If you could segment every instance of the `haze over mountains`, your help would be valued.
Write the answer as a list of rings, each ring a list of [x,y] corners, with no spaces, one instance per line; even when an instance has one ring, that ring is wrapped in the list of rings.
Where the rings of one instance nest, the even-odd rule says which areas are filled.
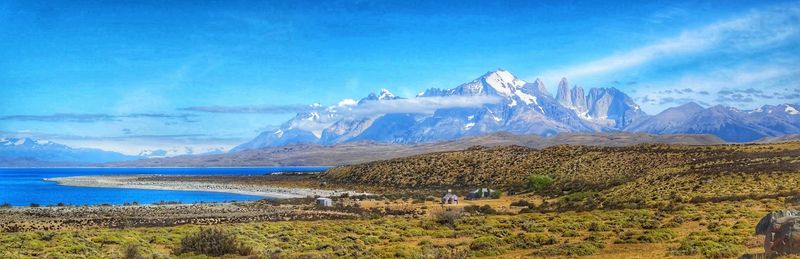
[[[48,165],[82,165],[118,161],[124,161],[142,159],[146,156],[128,156],[115,152],[106,151],[98,149],[82,148],[74,148],[45,140],[36,140],[29,138],[0,138],[0,165],[11,166],[29,166],[45,164]]]
[[[587,93],[581,86],[571,87],[567,79],[561,79],[556,96],[549,94],[540,79],[531,83],[521,80],[507,71],[499,69],[451,89],[430,88],[412,98],[416,101],[439,98],[483,98],[488,101],[477,106],[461,107],[446,107],[435,109],[432,113],[392,112],[364,116],[347,112],[383,102],[388,103],[405,100],[384,89],[380,94],[371,94],[357,102],[349,101],[325,108],[299,114],[275,130],[264,132],[251,141],[235,147],[232,151],[282,146],[292,144],[310,144],[331,145],[361,141],[369,141],[406,144],[450,140],[496,132],[550,136],[565,132],[637,132],[653,134],[713,134],[728,142],[745,142],[771,137],[800,133],[800,106],[794,104],[766,105],[759,109],[745,111],[723,106],[704,108],[694,102],[668,109],[654,116],[647,115],[631,97],[615,88],[590,88]]]

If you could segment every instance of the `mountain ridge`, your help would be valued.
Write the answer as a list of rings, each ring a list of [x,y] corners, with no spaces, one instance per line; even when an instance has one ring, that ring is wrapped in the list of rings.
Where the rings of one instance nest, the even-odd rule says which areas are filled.
[[[490,147],[516,145],[532,148],[543,148],[558,145],[607,146],[626,146],[649,143],[685,145],[716,145],[726,143],[713,135],[655,135],[639,133],[582,133],[562,133],[554,136],[546,137],[535,135],[517,135],[505,132],[498,132],[484,135],[467,137],[456,140],[410,144],[362,141],[350,142],[327,146],[309,143],[247,150],[225,154],[194,156],[181,156],[165,158],[155,158],[133,161],[109,163],[98,165],[108,167],[226,167],[249,166],[328,166],[361,163],[438,152],[463,150],[477,146]]]
[[[84,165],[117,161],[135,160],[145,158],[140,156],[130,156],[119,153],[97,149],[85,148],[74,148],[47,140],[40,140],[29,138],[12,138],[0,138],[0,166],[29,166],[44,165],[48,166],[61,165]]]
[[[371,93],[357,102],[347,99],[336,105],[299,113],[276,130],[263,132],[252,140],[233,148],[232,152],[253,149],[299,144],[333,145],[357,141],[369,141],[404,144],[444,141],[499,132],[510,132],[515,134],[549,136],[567,132],[630,132],[656,134],[713,134],[729,142],[745,142],[788,134],[800,134],[800,106],[791,104],[767,105],[752,111],[742,111],[722,106],[704,108],[694,102],[681,109],[670,108],[655,115],[647,115],[634,100],[622,91],[613,87],[593,87],[585,91],[583,87],[577,85],[571,86],[567,78],[562,78],[555,97],[549,93],[540,78],[531,83],[518,78],[505,69],[498,69],[450,89],[430,88],[409,99],[397,96],[382,88],[379,94]],[[490,97],[496,101],[467,107],[440,107],[429,113],[390,112],[371,114],[364,116],[353,115],[353,110],[362,110],[397,101],[427,101],[436,98],[475,98]]]

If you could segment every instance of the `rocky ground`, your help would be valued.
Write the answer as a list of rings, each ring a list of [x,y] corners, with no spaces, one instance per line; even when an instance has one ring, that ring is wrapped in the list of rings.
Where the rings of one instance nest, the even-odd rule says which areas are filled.
[[[0,209],[0,232],[19,232],[79,229],[95,227],[122,228],[135,227],[170,226],[186,224],[197,224],[201,225],[265,221],[340,219],[355,218],[361,216],[355,213],[331,210],[320,210],[313,206],[310,200],[301,205],[297,204],[273,205],[263,202],[225,203],[173,204],[148,205],[104,206],[81,206],[25,207]]]

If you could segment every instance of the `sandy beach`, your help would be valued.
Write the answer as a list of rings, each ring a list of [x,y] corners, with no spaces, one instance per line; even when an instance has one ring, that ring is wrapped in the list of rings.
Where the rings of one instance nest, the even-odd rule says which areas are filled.
[[[99,175],[95,176],[80,176],[49,178],[43,180],[56,182],[60,185],[86,187],[124,188],[137,189],[160,190],[191,191],[218,192],[260,196],[270,199],[278,199],[301,198],[318,196],[323,197],[339,196],[346,193],[350,195],[356,195],[367,194],[353,191],[343,190],[327,190],[307,188],[293,188],[241,183],[228,183],[166,180],[164,181],[156,180],[152,180],[153,175]],[[171,179],[180,178],[180,176],[169,176]]]

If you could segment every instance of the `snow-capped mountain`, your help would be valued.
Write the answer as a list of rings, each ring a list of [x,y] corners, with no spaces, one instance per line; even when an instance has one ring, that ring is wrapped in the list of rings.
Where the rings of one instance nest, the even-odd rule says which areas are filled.
[[[277,129],[261,133],[258,137],[233,149],[237,151],[302,143],[328,145],[359,141],[369,141],[391,143],[414,143],[449,140],[497,132],[508,132],[518,134],[554,135],[563,132],[590,132],[619,131],[642,132],[657,134],[678,134],[682,133],[713,134],[727,141],[743,142],[771,136],[800,133],[800,110],[797,105],[768,105],[752,111],[740,111],[729,107],[717,106],[707,109],[692,103],[669,109],[655,116],[648,116],[633,99],[616,88],[592,88],[586,91],[580,86],[571,86],[566,77],[561,80],[555,97],[548,93],[542,81],[527,82],[502,69],[497,69],[471,81],[449,89],[430,88],[409,99],[404,99],[383,88],[379,94],[371,93],[358,101],[346,99],[335,105],[328,107],[314,106],[307,112],[300,113]],[[482,98],[493,101],[469,106],[441,107],[429,112],[408,112],[401,109],[380,113],[362,112],[386,104],[408,101],[442,100],[449,98]]]
[[[766,105],[754,110],[744,110],[718,105],[706,109],[695,103],[689,103],[684,105],[668,109],[652,117],[633,123],[625,131],[658,134],[688,133],[695,134],[713,134],[726,141],[739,142],[753,141],[767,137],[775,137],[790,134],[800,134],[800,112],[797,112],[798,105],[785,104],[776,106]]]
[[[516,77],[507,71],[499,69],[488,73],[472,81],[448,90],[430,89],[421,94],[416,98],[422,98],[434,96],[440,97],[467,96],[488,96],[497,98],[498,102],[472,108],[453,108],[437,110],[433,115],[425,118],[409,129],[407,136],[398,142],[412,143],[428,141],[446,140],[501,131],[523,134],[554,135],[560,132],[583,131],[591,131],[598,130],[595,126],[579,117],[576,113],[557,103],[555,99],[547,92],[541,80],[537,80],[532,83],[526,82]]]
[[[615,88],[593,88],[589,90],[589,94],[585,96],[583,87],[577,86],[571,89],[567,79],[563,78],[559,84],[557,99],[560,104],[573,110],[582,117],[604,127],[614,129],[621,129],[627,126],[634,121],[647,117],[647,116],[633,100],[632,98]]]
[[[45,140],[37,140],[29,138],[0,138],[0,157],[5,160],[22,159],[34,159],[38,161],[49,162],[91,163],[98,163],[133,160],[143,158],[136,156],[129,156],[114,152],[99,150],[101,149],[79,148],[73,148],[60,144]]]
[[[327,108],[301,113],[275,130],[261,133],[258,137],[233,149],[232,151],[304,143],[312,143],[326,145],[357,141],[371,141],[397,143],[413,143],[446,140],[501,131],[524,134],[552,135],[562,132],[614,130],[618,125],[626,125],[638,117],[630,115],[630,111],[640,111],[628,96],[614,89],[593,89],[594,94],[584,98],[583,90],[577,87],[570,91],[580,95],[568,105],[561,104],[547,92],[543,82],[538,79],[531,83],[521,80],[506,70],[498,69],[466,83],[450,89],[431,88],[417,95],[415,100],[456,97],[486,97],[496,101],[481,105],[469,107],[444,107],[429,113],[387,113],[362,116],[347,112],[381,102],[389,102],[404,99],[383,88],[379,94],[372,93],[356,102],[349,100]],[[591,97],[591,102],[583,101]],[[624,120],[618,124],[615,120]]]

